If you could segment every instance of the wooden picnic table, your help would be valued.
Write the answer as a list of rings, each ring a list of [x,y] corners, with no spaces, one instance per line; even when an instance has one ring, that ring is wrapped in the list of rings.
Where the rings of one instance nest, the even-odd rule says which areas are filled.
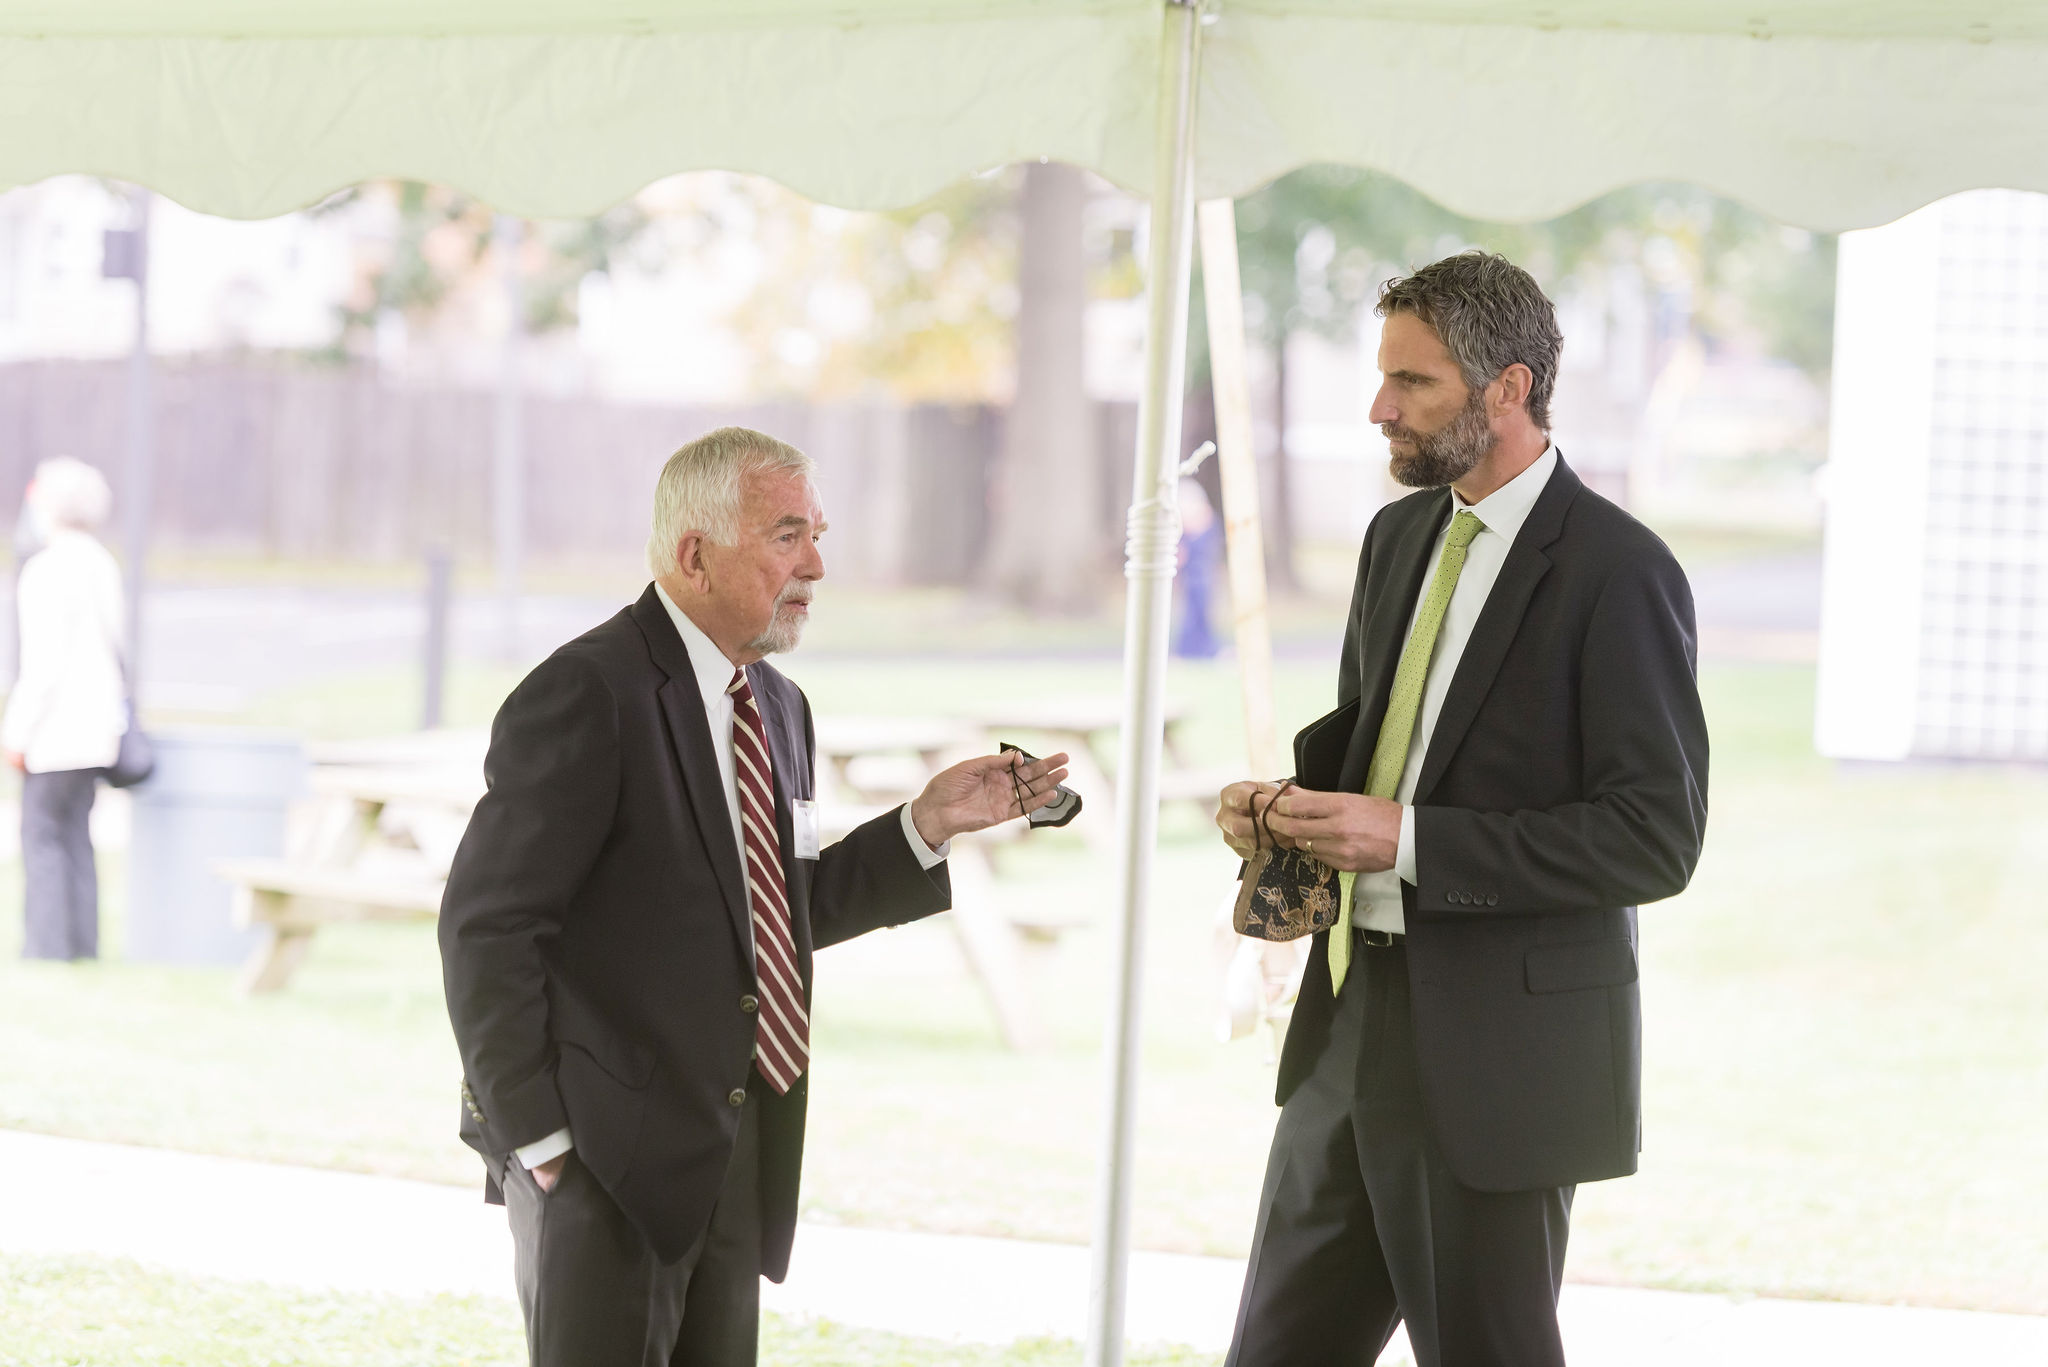
[[[827,836],[844,835],[852,826],[916,796],[932,776],[957,759],[994,748],[978,726],[958,719],[838,715],[818,717],[814,727],[820,765],[822,813]],[[1038,920],[1016,924],[1001,914],[990,847],[1022,833],[1021,818],[989,831],[955,838],[947,861],[953,896],[951,924],[970,967],[982,987],[1006,1044],[1021,1051],[1042,1047],[1050,1036],[1027,986],[1020,954],[1019,936],[1043,939],[1051,931]]]
[[[216,867],[236,887],[238,919],[268,932],[243,969],[242,991],[263,993],[285,987],[322,925],[363,920],[431,919],[437,914],[450,863],[473,808],[485,791],[481,763],[488,735],[471,730],[331,743],[313,747],[312,798],[297,814],[285,858],[221,860]],[[957,720],[836,716],[817,720],[821,831],[828,843],[909,798],[958,754],[980,752],[987,745],[978,727]],[[1042,940],[1071,923],[1061,918],[1028,917],[1014,926],[1000,913],[989,844],[1001,835],[956,839],[948,863],[955,898],[951,925],[1009,1046],[1027,1050],[1044,1044],[1048,1032],[1028,992],[1018,954],[1020,935]],[[897,770],[859,767],[858,761],[904,760]]]
[[[309,760],[318,769],[334,766],[361,766],[386,770],[403,769],[472,767],[479,773],[490,740],[487,727],[426,730],[395,735],[311,742],[306,748]]]
[[[979,728],[967,722],[945,718],[845,715],[817,716],[814,730],[824,798],[836,797],[855,802],[884,802],[908,800],[956,756],[985,751],[987,743]]]
[[[236,922],[265,931],[244,967],[239,986],[244,993],[274,992],[289,983],[321,925],[352,921],[436,918],[450,863],[474,805],[484,791],[480,765],[316,764],[307,781],[313,797],[294,813],[284,858],[217,860],[216,871],[234,887]],[[403,751],[365,749],[359,755],[389,761]]]
[[[1047,752],[1065,751],[1069,756],[1069,786],[1081,794],[1085,804],[1101,814],[1092,824],[1083,817],[1082,835],[1094,845],[1106,848],[1111,836],[1110,816],[1115,800],[1114,780],[1102,764],[1099,747],[1109,748],[1122,729],[1122,699],[1109,695],[1082,695],[1021,701],[969,702],[956,709],[957,715],[981,727],[996,741],[1014,741],[1017,735],[1044,736],[1054,742]],[[1191,711],[1184,701],[1169,699],[1164,706],[1164,748],[1167,761],[1159,777],[1160,801],[1192,801],[1213,816],[1221,787],[1243,775],[1229,769],[1191,765],[1185,744],[1185,723]]]

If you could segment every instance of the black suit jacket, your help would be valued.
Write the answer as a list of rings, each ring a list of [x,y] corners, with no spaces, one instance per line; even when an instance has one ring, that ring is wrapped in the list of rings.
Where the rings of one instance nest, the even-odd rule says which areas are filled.
[[[1694,614],[1688,583],[1668,549],[1646,528],[1582,484],[1561,458],[1512,546],[1456,669],[1425,754],[1412,802],[1418,882],[1403,887],[1417,1060],[1426,1113],[1451,1170],[1464,1185],[1493,1192],[1551,1187],[1633,1173],[1640,1145],[1640,1015],[1636,962],[1637,904],[1671,896],[1685,888],[1703,846],[1709,741],[1697,692]],[[1374,518],[1364,541],[1339,676],[1339,707],[1296,737],[1297,779],[1308,789],[1361,792],[1436,534],[1450,515],[1450,491],[1434,489],[1391,503]],[[1281,1061],[1278,1092],[1283,1103],[1325,1048],[1333,1009],[1325,933],[1313,946]]]
[[[463,1136],[499,1171],[514,1150],[570,1125],[576,1154],[665,1261],[683,1256],[707,1225],[739,1126],[730,1096],[747,1086],[758,1018],[747,1009],[756,993],[747,887],[698,684],[683,643],[651,587],[632,607],[556,651],[513,691],[496,718],[486,765],[487,787],[453,861],[439,924],[447,1001],[465,1073]],[[809,1000],[813,949],[947,908],[951,894],[944,865],[926,873],[902,836],[899,810],[865,824],[812,860],[794,858],[790,800],[812,797],[813,735],[808,703],[792,682],[764,663],[746,670],[764,719],[774,771],[775,805],[801,979]],[[762,1101],[763,1274],[781,1279],[794,1230],[808,1074],[784,1096]]]

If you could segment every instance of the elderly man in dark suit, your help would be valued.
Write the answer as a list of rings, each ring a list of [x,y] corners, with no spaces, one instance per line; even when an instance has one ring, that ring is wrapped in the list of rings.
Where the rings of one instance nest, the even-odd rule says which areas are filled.
[[[1366,533],[1339,671],[1336,709],[1296,737],[1297,788],[1243,782],[1225,790],[1218,822],[1235,850],[1252,850],[1252,809],[1273,802],[1272,832],[1340,871],[1340,919],[1314,942],[1280,1065],[1280,1112],[1231,1356],[1233,1367],[1369,1364],[1404,1319],[1420,1367],[1537,1367],[1564,1362],[1555,1313],[1575,1184],[1633,1173],[1639,1147],[1640,1042],[1636,906],[1683,890],[1702,849],[1708,741],[1695,681],[1695,617],[1685,575],[1656,536],[1580,482],[1548,439],[1548,408],[1562,341],[1551,304],[1528,275],[1501,257],[1466,252],[1383,287],[1382,386],[1370,413],[1389,438],[1394,477],[1421,491],[1383,507]]]
[[[463,1065],[464,1137],[485,1157],[490,1195],[508,1203],[531,1358],[537,1367],[733,1367],[755,1362],[760,1278],[785,1275],[795,1223],[809,1065],[809,1009],[813,949],[946,909],[948,841],[1055,801],[1065,755],[1029,763],[1009,755],[974,758],[938,775],[918,798],[821,849],[813,793],[813,719],[803,694],[763,658],[796,645],[823,567],[817,543],[825,528],[806,455],[758,432],[726,427],[681,448],[660,474],[648,554],[656,580],[633,606],[553,653],[516,688],[496,718],[486,765],[487,787],[451,868],[440,924],[446,994]]]

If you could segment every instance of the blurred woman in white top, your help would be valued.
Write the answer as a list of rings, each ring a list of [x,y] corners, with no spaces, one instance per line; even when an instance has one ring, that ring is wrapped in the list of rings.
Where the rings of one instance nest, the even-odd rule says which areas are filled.
[[[124,613],[120,571],[113,557],[92,533],[107,517],[111,497],[105,479],[91,467],[67,456],[41,462],[26,495],[27,507],[46,540],[20,570],[18,587],[19,673],[0,724],[0,743],[8,763],[22,772],[22,842],[25,895],[24,957],[70,960],[98,956],[97,880],[88,824],[99,772],[115,762],[126,723],[126,692],[121,661]]]

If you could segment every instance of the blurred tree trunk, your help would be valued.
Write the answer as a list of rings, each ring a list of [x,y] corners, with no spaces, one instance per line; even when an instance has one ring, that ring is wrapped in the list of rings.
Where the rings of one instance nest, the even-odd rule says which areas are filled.
[[[1295,543],[1288,444],[1288,331],[1284,326],[1278,329],[1273,353],[1274,371],[1274,398],[1273,411],[1275,435],[1269,501],[1265,509],[1264,526],[1268,578],[1273,589],[1291,593],[1299,590],[1295,559]]]
[[[1093,415],[1084,384],[1084,312],[1087,299],[1082,217],[1087,193],[1083,172],[1061,164],[1035,163],[1026,167],[1020,198],[1019,306],[1016,323],[1017,384],[992,495],[990,545],[983,572],[984,587],[1019,606],[1046,611],[1084,611],[1095,606],[1103,559],[1096,502],[1098,485]]]

